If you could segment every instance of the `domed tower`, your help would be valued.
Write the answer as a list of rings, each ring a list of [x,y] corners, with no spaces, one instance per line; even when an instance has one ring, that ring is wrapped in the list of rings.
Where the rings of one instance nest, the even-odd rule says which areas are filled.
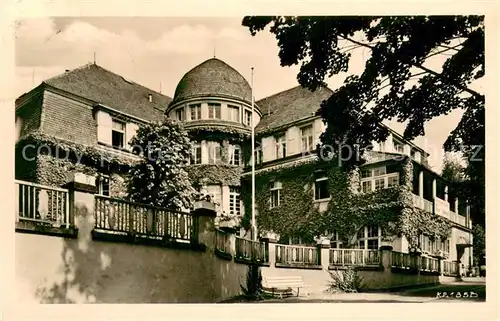
[[[219,205],[217,209],[219,214],[224,212],[243,216],[243,206],[239,195],[240,177],[244,166],[250,165],[251,157],[251,133],[252,115],[254,119],[254,126],[258,124],[262,114],[255,104],[253,116],[251,110],[252,91],[250,86],[243,76],[233,68],[219,59],[212,58],[195,67],[185,74],[176,87],[174,98],[166,111],[169,118],[178,120],[183,122],[186,129],[195,143],[188,171],[195,187],[202,192],[211,194]]]

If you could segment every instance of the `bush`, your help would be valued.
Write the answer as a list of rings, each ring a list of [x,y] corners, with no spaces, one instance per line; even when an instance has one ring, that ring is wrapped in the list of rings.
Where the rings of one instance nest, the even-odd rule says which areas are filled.
[[[362,278],[358,274],[358,269],[355,267],[349,267],[345,270],[341,271],[337,270],[333,271],[328,271],[331,276],[332,280],[330,282],[329,292],[343,292],[354,293],[359,291],[362,287]]]
[[[249,299],[254,301],[263,300],[264,298],[262,287],[262,277],[260,267],[256,265],[248,265],[246,287],[240,284],[240,286],[245,296]]]

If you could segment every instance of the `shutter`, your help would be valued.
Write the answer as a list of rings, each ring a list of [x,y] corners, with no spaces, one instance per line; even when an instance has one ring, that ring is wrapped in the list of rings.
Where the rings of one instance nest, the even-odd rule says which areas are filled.
[[[129,150],[130,149],[132,149],[132,145],[130,143],[132,139],[136,134],[137,131],[139,127],[137,124],[133,123],[127,123],[126,126],[126,137]]]
[[[99,110],[96,115],[97,125],[97,134],[98,142],[109,145],[113,144],[112,143],[112,137],[111,133],[112,127],[112,120],[111,116],[107,113]]]

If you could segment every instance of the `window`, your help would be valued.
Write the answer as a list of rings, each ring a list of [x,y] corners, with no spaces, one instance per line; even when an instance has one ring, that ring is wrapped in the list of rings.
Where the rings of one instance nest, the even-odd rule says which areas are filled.
[[[263,157],[263,153],[262,148],[263,147],[259,146],[255,148],[254,154],[255,160],[255,164],[259,164],[262,163]]]
[[[393,147],[394,151],[400,153],[404,153],[404,144],[401,142],[397,140],[393,139]]]
[[[276,158],[282,158],[286,157],[286,135],[283,135],[276,137]]]
[[[390,176],[392,177],[388,177],[388,187],[390,187],[399,185],[399,177],[397,176]]]
[[[372,170],[370,169],[365,169],[361,170],[361,177],[363,178],[367,178],[372,176]]]
[[[201,164],[201,145],[199,144],[197,144],[193,146],[192,151],[190,162],[190,164]]]
[[[245,110],[245,115],[244,122],[245,120],[245,125],[250,126],[252,121],[252,115],[251,111]]]
[[[221,105],[216,103],[209,103],[208,106],[208,118],[211,119],[221,119]]]
[[[282,186],[281,182],[272,182],[270,188],[270,208],[273,208],[279,206],[281,203],[281,194],[280,192],[282,188]]]
[[[339,249],[343,248],[343,244],[340,238],[338,233],[335,231],[331,234],[333,234],[332,238],[330,242],[332,248],[336,249],[335,248]]]
[[[236,106],[232,106],[228,105],[228,117],[230,121],[239,122],[240,122],[240,118],[239,107]]]
[[[230,187],[229,190],[229,210],[230,214],[240,215],[240,197],[239,188],[235,187]]]
[[[368,181],[363,181],[362,184],[362,190],[364,193],[369,192],[373,191],[372,190],[372,181],[370,180]]]
[[[328,189],[328,178],[326,177],[319,177],[321,178],[316,178],[315,182],[314,199],[316,200],[320,200],[327,199],[330,197]]]
[[[444,251],[445,253],[449,253],[450,251],[450,240],[448,239],[444,241]]]
[[[312,125],[308,125],[310,126],[303,127],[301,130],[302,144],[302,151],[304,152],[311,151],[314,149],[313,144],[313,129]]]
[[[196,104],[194,105],[190,105],[190,120],[200,120],[201,118],[201,106],[200,104]]]
[[[381,231],[379,227],[375,226],[365,226],[358,231],[358,248],[363,249],[371,249],[375,250],[379,248],[381,240]]]
[[[184,109],[182,108],[177,110],[176,111],[176,119],[180,121],[183,121],[184,119]]]
[[[236,145],[230,145],[229,148],[229,158],[228,156],[229,164],[232,165],[239,166],[240,164],[240,154],[241,156],[240,150],[240,146]]]
[[[220,164],[221,160],[221,151],[220,144],[217,142],[209,142],[208,145],[208,158],[209,164]]]
[[[379,190],[384,188],[385,186],[385,180],[382,178],[378,179],[376,179],[375,182],[375,190]]]
[[[410,152],[410,154],[411,158],[415,160],[416,158],[416,151],[412,149]]]
[[[112,121],[112,146],[118,148],[124,148],[125,138],[125,123],[114,119]]]
[[[386,174],[386,167],[381,167],[373,169],[373,176],[381,176]]]
[[[109,189],[109,177],[105,175],[99,175],[96,179],[96,183],[97,193],[98,195],[109,196],[110,196]]]

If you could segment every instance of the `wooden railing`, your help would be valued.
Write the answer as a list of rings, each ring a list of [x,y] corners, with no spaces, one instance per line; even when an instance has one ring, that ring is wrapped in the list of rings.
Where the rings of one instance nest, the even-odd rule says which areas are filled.
[[[18,204],[16,207],[16,221],[29,221],[38,225],[45,225],[57,227],[63,226],[68,227],[70,223],[69,214],[69,207],[68,190],[60,188],[53,187],[16,180],[15,183],[16,197]]]
[[[457,266],[456,262],[444,261],[442,261],[443,267],[443,274],[446,275],[451,276],[455,276],[457,273]]]
[[[216,249],[222,252],[226,253],[231,254],[230,234],[227,233],[219,229],[215,229],[216,243]]]
[[[329,258],[330,256],[329,266],[346,266],[350,265],[359,266],[380,265],[381,259],[379,250],[352,249],[330,249]]]
[[[284,264],[307,265],[319,265],[319,255],[318,251],[316,247],[312,247],[289,245],[276,245],[276,263]]]
[[[420,270],[423,271],[438,272],[439,270],[439,263],[438,259],[429,257],[421,256],[420,259]]]
[[[121,234],[135,235],[150,238],[183,241],[190,241],[192,236],[193,224],[192,216],[188,213],[161,208],[102,196],[95,196],[95,230]]]
[[[236,237],[235,245],[236,247],[236,257],[240,259],[248,260],[263,263],[269,263],[269,257],[268,246],[265,242],[254,241],[238,237]]]
[[[420,267],[419,264],[419,257],[417,256],[411,255],[407,253],[404,253],[393,251],[392,252],[391,260],[392,264],[390,264],[394,267],[405,269],[417,269]]]

